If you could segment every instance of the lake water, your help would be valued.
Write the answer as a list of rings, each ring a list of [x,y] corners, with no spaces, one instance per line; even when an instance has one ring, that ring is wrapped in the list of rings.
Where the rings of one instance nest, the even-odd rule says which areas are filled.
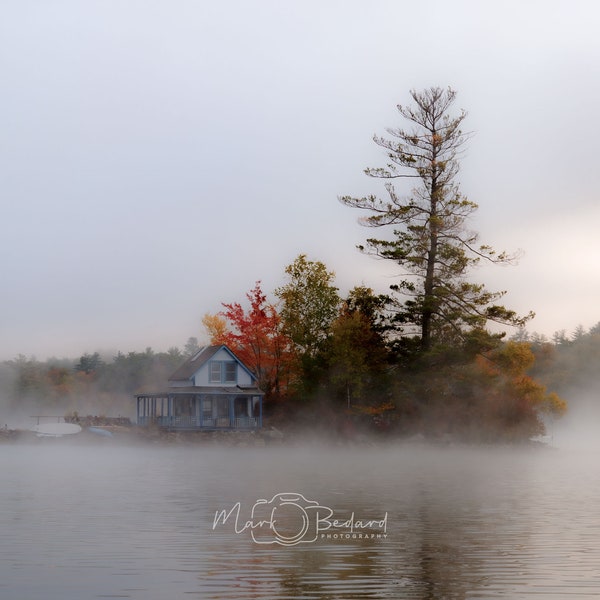
[[[80,600],[102,598],[161,599],[374,599],[597,598],[600,591],[600,455],[590,450],[433,448],[419,445],[378,448],[287,448],[141,447],[113,444],[83,445],[51,440],[29,445],[0,445],[0,599],[5,600]]]

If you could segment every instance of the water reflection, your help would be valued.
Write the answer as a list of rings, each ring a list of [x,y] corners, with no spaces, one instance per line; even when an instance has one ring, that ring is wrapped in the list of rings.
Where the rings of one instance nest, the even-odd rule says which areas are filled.
[[[0,490],[0,597],[63,600],[108,597],[145,599],[164,598],[262,599],[457,598],[597,597],[600,593],[600,474],[595,455],[551,450],[479,449],[404,447],[373,449],[293,449],[139,448],[112,446],[80,447],[46,446],[0,446],[0,471],[4,476]],[[386,537],[319,536],[316,541],[289,546],[255,543],[249,529],[236,533],[231,521],[213,528],[215,513],[239,502],[246,517],[258,499],[268,500],[284,492],[296,492],[333,510],[338,518],[377,519],[388,513]],[[296,513],[279,511],[281,531],[294,531]]]

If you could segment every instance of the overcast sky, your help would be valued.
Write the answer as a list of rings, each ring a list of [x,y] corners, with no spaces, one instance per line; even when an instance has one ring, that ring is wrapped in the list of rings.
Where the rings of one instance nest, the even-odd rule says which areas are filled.
[[[338,203],[338,195],[380,193],[381,182],[367,178],[362,169],[384,165],[384,156],[371,137],[402,123],[395,105],[409,102],[409,89],[449,85],[458,91],[456,106],[469,112],[464,128],[474,132],[460,175],[461,192],[481,206],[470,226],[495,248],[524,251],[518,267],[475,270],[471,276],[493,290],[508,289],[504,304],[522,313],[538,313],[528,329],[549,335],[560,329],[588,328],[600,321],[600,235],[600,166],[600,5],[594,0],[451,1],[406,2],[399,0],[220,0],[3,0],[0,4],[0,274],[0,361],[18,356],[77,357],[86,352],[159,350],[183,346],[191,335],[203,340],[202,315],[220,311],[222,302],[241,301],[258,279],[269,294],[284,281],[284,269],[301,252],[335,270],[342,294],[360,283],[385,292],[397,271],[357,252],[355,246],[374,233],[356,224],[359,213]]]

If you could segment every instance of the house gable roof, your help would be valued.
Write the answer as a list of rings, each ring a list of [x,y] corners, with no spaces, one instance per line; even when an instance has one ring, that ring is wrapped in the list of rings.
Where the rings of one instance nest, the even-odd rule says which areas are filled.
[[[199,368],[214,356],[221,346],[207,346],[202,348],[185,363],[181,366],[169,377],[169,381],[185,381],[190,379],[197,372]]]
[[[257,380],[255,376],[226,345],[214,345],[202,348],[185,363],[180,367],[169,377],[169,381],[187,381],[191,380],[195,373],[213,357],[218,352],[222,349],[228,352],[235,361],[249,374],[253,381]]]

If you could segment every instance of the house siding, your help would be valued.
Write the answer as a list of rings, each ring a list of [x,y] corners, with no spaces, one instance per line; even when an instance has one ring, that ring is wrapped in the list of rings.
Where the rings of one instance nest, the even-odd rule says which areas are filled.
[[[137,394],[137,420],[140,425],[156,424],[169,429],[255,429],[262,427],[262,401],[263,393],[256,386],[256,379],[243,363],[224,346],[212,346],[203,349],[173,374],[169,381],[169,391]],[[211,365],[216,361],[221,364],[221,382],[210,382]],[[235,379],[225,376],[226,370],[224,364],[235,364]]]
[[[253,384],[252,377],[232,356],[228,351],[223,348],[213,355],[209,361],[204,364],[196,371],[192,377],[193,386],[207,386],[222,387],[225,383],[243,386],[249,386]],[[233,361],[236,365],[236,378],[234,382],[227,382],[223,381],[215,382],[210,382],[210,365],[214,361],[224,363]],[[190,385],[190,382],[183,382],[183,385]]]

